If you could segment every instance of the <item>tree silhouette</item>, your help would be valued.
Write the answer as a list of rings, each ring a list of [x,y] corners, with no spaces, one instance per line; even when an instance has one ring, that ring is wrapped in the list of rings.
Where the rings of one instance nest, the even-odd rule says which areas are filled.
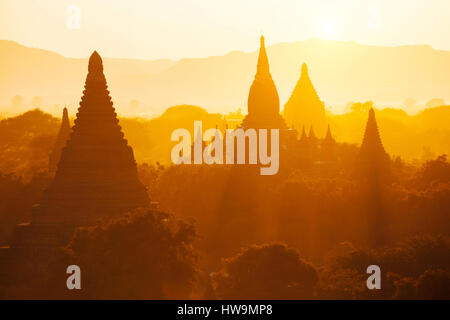
[[[172,215],[155,210],[143,209],[138,209],[129,215],[109,221],[94,227],[84,227],[77,229],[73,239],[67,246],[61,249],[51,261],[49,268],[43,275],[48,279],[43,294],[46,297],[96,299],[164,299],[188,297],[193,287],[197,274],[197,254],[192,247],[192,243],[196,236],[194,226],[177,219]],[[82,271],[82,291],[68,291],[65,285],[67,276],[60,271],[72,264],[78,265]],[[37,292],[41,291],[36,287]]]
[[[273,298],[282,299],[295,299],[311,297],[314,288],[318,280],[317,271],[313,266],[301,259],[297,250],[282,244],[269,244],[258,246],[254,245],[244,249],[242,252],[231,258],[225,259],[221,270],[213,275],[213,280],[216,296],[225,299],[269,299]]]

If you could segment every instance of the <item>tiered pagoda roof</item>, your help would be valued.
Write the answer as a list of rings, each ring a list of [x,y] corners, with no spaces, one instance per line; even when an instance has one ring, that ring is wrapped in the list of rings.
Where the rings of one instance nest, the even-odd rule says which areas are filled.
[[[119,213],[123,213],[135,208],[148,205],[149,199],[145,188],[138,178],[137,168],[132,149],[124,138],[107,86],[103,70],[102,59],[98,53],[94,51],[89,60],[88,72],[83,93],[75,122],[70,137],[62,151],[58,167],[53,181],[45,192],[36,213],[33,218],[33,223],[43,224],[48,223],[56,224],[63,223],[74,225],[90,225],[100,218],[110,218]]]

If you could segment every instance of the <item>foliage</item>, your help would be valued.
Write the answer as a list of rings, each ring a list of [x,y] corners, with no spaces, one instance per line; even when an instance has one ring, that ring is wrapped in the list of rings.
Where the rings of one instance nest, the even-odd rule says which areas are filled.
[[[275,297],[278,299],[295,299],[308,298],[312,297],[313,291],[318,279],[318,275],[316,269],[310,264],[301,258],[298,251],[283,244],[267,244],[258,246],[254,245],[243,249],[242,252],[233,257],[223,260],[222,264],[222,268],[219,272],[212,274],[212,280],[216,296],[223,299],[272,299]]]
[[[195,228],[190,224],[180,221],[170,214],[146,209],[140,209],[125,217],[102,224],[95,227],[79,228],[70,244],[62,250],[52,265],[53,274],[61,274],[60,270],[65,266],[73,264],[80,266],[83,273],[83,289],[80,297],[92,299],[159,299],[187,297],[193,288],[197,272],[196,265],[197,256],[192,247],[192,243],[196,236]],[[58,277],[50,279],[52,289],[56,288],[57,297],[61,295],[68,297],[78,296],[76,292],[71,295],[64,287],[65,283],[64,278]]]

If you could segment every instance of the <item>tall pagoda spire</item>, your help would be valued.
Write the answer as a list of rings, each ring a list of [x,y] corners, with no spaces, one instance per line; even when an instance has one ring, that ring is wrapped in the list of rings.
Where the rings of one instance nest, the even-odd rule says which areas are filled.
[[[264,37],[261,35],[260,43],[260,47],[257,65],[257,69],[254,80],[250,88],[248,99],[248,114],[243,121],[242,126],[246,128],[274,128],[285,129],[287,128],[284,120],[279,113],[280,109],[280,103],[277,89],[270,73],[269,66]]]
[[[325,128],[325,109],[324,104],[320,99],[311,81],[306,63],[303,63],[301,69],[300,77],[289,99],[284,107],[284,115],[288,124],[298,127],[302,125],[308,126],[312,125],[322,133]]]
[[[132,149],[124,138],[107,86],[100,55],[95,50],[89,59],[88,72],[83,93],[77,115],[70,138],[62,151],[60,161],[53,181],[44,193],[40,206],[33,218],[33,223],[65,223],[71,225],[90,225],[100,218],[110,218],[115,215],[131,210],[137,207],[148,205],[149,199],[145,188],[138,178],[137,168]]]
[[[269,68],[269,64],[266,50],[265,45],[265,40],[263,36],[261,36],[260,41],[260,47],[257,65],[257,71],[255,77],[255,79],[272,79]]]
[[[320,156],[322,161],[331,161],[336,160],[336,142],[332,135],[329,123],[328,125],[327,132],[325,137],[322,142],[321,147],[321,151]]]
[[[68,112],[67,108],[63,108],[63,113],[61,125],[58,133],[54,147],[49,157],[49,172],[55,172],[57,168],[58,163],[60,159],[61,153],[62,150],[70,136],[71,130],[70,124],[68,116]]]
[[[390,175],[389,165],[390,161],[390,158],[383,146],[380,136],[377,123],[375,116],[375,112],[373,108],[370,108],[369,114],[359,156],[359,166],[362,170],[363,177],[369,177],[377,183],[381,179]]]
[[[308,137],[306,133],[305,126],[302,126],[302,131],[301,136],[299,141],[299,145],[301,149],[305,149],[309,147],[309,141]]]
[[[386,187],[392,180],[390,165],[390,158],[384,148],[381,140],[375,115],[375,111],[371,107],[369,114],[362,144],[360,149],[359,160],[357,167],[359,178],[361,183],[363,198],[366,205],[365,209],[369,228],[368,233],[368,239],[372,245],[377,246],[385,244],[389,235],[387,228],[386,211],[384,207]]]
[[[330,142],[334,143],[335,141],[331,133],[330,124],[328,124],[326,135],[324,139],[324,142]]]
[[[368,160],[373,160],[380,159],[384,157],[388,156],[383,146],[380,136],[374,110],[372,107],[369,111],[369,114],[363,139],[360,152],[362,157]]]
[[[316,136],[312,125],[311,124],[309,133],[308,138],[309,142],[314,144],[317,143],[318,139]]]
[[[302,128],[302,132],[301,136],[300,141],[307,141],[308,139],[305,129],[305,127],[303,124]]]

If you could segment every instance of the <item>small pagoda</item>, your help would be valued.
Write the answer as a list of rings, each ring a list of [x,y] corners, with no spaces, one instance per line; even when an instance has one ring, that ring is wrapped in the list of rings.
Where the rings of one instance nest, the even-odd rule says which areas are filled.
[[[370,108],[369,114],[358,160],[358,168],[362,178],[369,179],[374,183],[378,183],[384,180],[390,176],[390,158],[388,154],[385,150],[379,132],[374,109]]]
[[[64,108],[63,111],[62,121],[57,137],[54,147],[49,157],[49,172],[55,172],[60,159],[62,150],[66,144],[70,136],[71,128],[68,116],[68,112],[67,108]]]
[[[324,139],[322,140],[321,145],[320,157],[321,161],[325,161],[327,162],[336,160],[336,150],[337,144],[331,133],[330,125],[328,123],[328,126],[326,134]]]
[[[288,124],[288,125],[298,127],[304,126],[309,127],[313,126],[318,130],[319,134],[325,130],[325,122],[326,124],[324,102],[321,101],[315,89],[309,76],[307,64],[303,63],[300,77],[290,97],[284,107],[284,116]]]

